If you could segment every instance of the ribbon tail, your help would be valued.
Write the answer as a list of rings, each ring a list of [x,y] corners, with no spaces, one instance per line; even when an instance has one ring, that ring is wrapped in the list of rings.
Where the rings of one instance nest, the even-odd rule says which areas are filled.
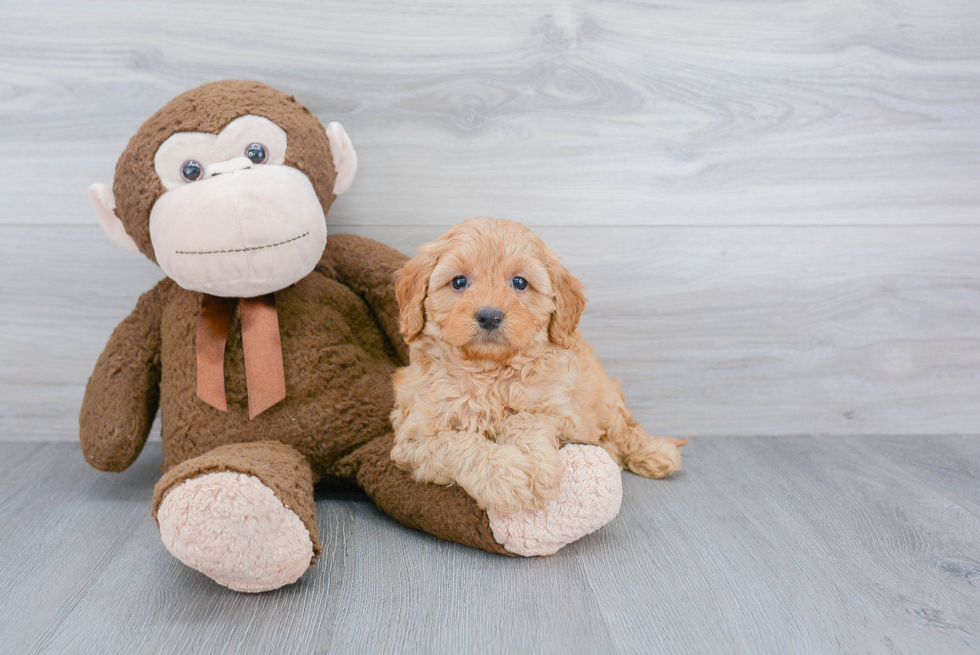
[[[267,409],[284,399],[286,394],[279,325],[274,293],[258,297],[241,299],[242,332],[249,410],[249,418],[253,419]]]
[[[201,309],[198,323],[196,343],[197,373],[197,394],[200,399],[209,405],[221,411],[227,411],[224,380],[224,356],[226,344],[235,309],[235,298],[222,298],[204,294],[202,298]]]

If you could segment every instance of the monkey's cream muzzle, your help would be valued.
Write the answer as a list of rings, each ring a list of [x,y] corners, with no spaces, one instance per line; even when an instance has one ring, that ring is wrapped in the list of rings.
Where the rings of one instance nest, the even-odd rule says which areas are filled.
[[[166,274],[183,288],[224,297],[254,297],[276,291],[296,282],[313,271],[325,248],[327,234],[325,217],[315,190],[306,175],[290,166],[252,166],[246,157],[208,165],[206,179],[168,191],[159,198],[151,210],[149,227],[157,261]]]

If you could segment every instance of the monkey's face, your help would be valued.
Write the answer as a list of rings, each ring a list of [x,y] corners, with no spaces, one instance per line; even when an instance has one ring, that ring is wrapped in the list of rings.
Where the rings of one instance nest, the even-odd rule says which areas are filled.
[[[185,132],[172,134],[157,150],[153,165],[166,191],[152,207],[149,223],[150,236],[158,264],[180,287],[215,295],[252,297],[275,291],[300,280],[314,269],[326,245],[326,226],[324,212],[310,180],[299,169],[284,165],[287,142],[286,131],[268,119],[250,114],[233,120],[218,134]]]
[[[233,80],[206,84],[174,98],[143,124],[118,160],[113,188],[100,183],[90,186],[90,199],[102,226],[114,242],[129,250],[141,252],[161,266],[167,275],[184,288],[225,297],[254,297],[284,288],[311,273],[322,255],[326,242],[325,214],[335,198],[349,187],[357,170],[357,156],[344,128],[334,121],[323,127],[319,120],[293,97],[258,82]]]

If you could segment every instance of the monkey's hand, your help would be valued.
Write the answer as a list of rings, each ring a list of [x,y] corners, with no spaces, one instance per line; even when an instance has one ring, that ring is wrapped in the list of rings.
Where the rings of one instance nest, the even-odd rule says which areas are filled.
[[[169,292],[176,285],[169,279],[165,279],[141,296],[133,312],[117,326],[103,351],[87,384],[80,415],[80,439],[84,458],[95,468],[108,471],[122,471],[136,459],[145,443],[159,403],[161,332],[160,323]]]
[[[408,261],[408,257],[385,244],[353,234],[333,234],[328,236],[326,248],[316,270],[337,280],[350,288],[368,304],[404,364],[409,364],[408,349],[398,329],[399,308],[394,289],[394,273]]]

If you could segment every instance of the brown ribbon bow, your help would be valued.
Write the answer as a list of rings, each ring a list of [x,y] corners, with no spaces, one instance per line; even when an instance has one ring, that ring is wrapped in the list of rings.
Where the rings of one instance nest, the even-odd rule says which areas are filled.
[[[271,293],[260,297],[235,299],[203,295],[197,333],[197,395],[203,401],[221,411],[227,411],[224,378],[224,355],[226,343],[237,303],[241,306],[242,335],[250,420],[281,400],[286,396],[282,354],[275,295]]]

